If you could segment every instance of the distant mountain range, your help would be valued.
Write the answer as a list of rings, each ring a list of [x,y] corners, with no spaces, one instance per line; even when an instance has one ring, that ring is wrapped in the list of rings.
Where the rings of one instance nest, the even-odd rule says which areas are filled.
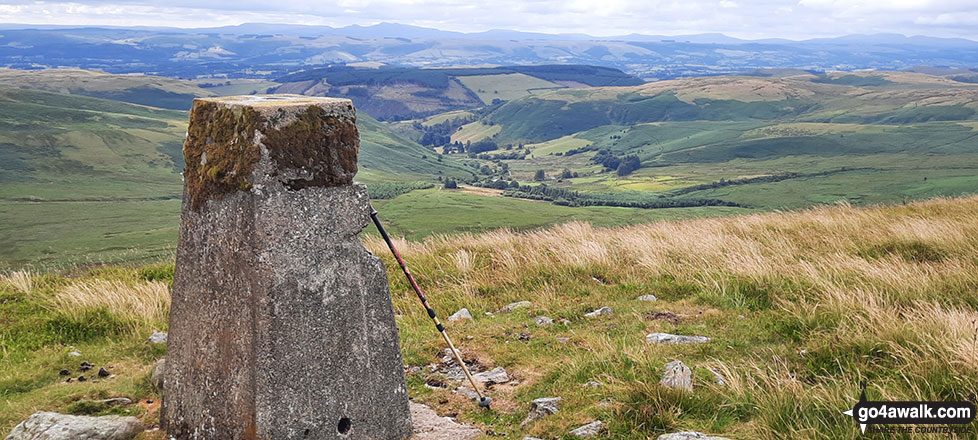
[[[272,78],[314,67],[365,62],[405,66],[585,64],[617,68],[647,80],[743,72],[759,68],[798,68],[818,71],[872,69],[902,70],[918,66],[934,66],[964,68],[978,67],[978,42],[965,39],[889,34],[857,35],[796,41],[781,39],[744,40],[717,34],[668,36],[635,34],[600,38],[583,34],[547,34],[500,30],[464,33],[391,23],[363,26],[334,27],[252,23],[235,26],[197,29],[46,26],[0,24],[0,66],[16,68],[76,67],[118,73],[147,73],[186,78],[217,76]]]

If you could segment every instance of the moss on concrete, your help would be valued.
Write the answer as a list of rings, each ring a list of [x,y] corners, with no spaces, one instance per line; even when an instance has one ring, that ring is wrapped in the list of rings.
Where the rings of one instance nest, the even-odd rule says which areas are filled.
[[[295,121],[279,129],[269,128],[263,138],[263,143],[268,147],[270,158],[275,162],[277,170],[303,170],[307,178],[290,180],[283,182],[293,189],[321,186],[334,186],[351,184],[357,169],[357,162],[359,142],[359,136],[354,119],[341,119],[327,114],[326,110],[317,106],[310,106],[304,111],[298,114]]]
[[[191,111],[188,138],[184,146],[184,155],[186,163],[184,174],[187,196],[190,200],[192,209],[197,210],[209,199],[222,196],[235,191],[249,189],[251,185],[250,178],[255,165],[260,160],[260,151],[254,140],[255,129],[263,124],[263,117],[249,107],[235,107],[229,108],[212,102],[197,101]]]

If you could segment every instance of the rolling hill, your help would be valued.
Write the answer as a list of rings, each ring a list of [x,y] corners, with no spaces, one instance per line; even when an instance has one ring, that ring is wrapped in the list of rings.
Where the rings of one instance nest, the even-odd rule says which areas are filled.
[[[506,194],[576,204],[593,203],[593,193],[636,199],[652,194],[666,198],[718,199],[746,207],[765,209],[795,208],[843,200],[853,203],[891,202],[934,196],[978,192],[978,85],[959,82],[940,76],[903,72],[872,72],[816,74],[794,71],[758,72],[751,76],[702,77],[658,82],[636,86],[557,90],[525,97],[492,107],[457,133],[472,133],[499,146],[478,156],[508,165],[508,178],[530,183],[539,169],[549,176],[545,185],[584,194],[545,194],[530,187]]]
[[[0,69],[0,84],[4,88],[13,89],[17,88],[94,97],[175,110],[189,110],[193,98],[199,97],[216,96],[214,92],[199,87],[189,82],[171,78],[138,74],[128,75],[117,75],[87,70],[71,69],[22,70],[12,69]]]
[[[0,267],[32,263],[44,265],[81,264],[153,258],[172,252],[175,243],[182,190],[183,146],[187,124],[187,113],[82,96],[18,89],[0,89],[0,249]],[[440,178],[473,178],[478,172],[450,158],[443,158],[392,131],[363,113],[357,120],[361,135],[360,172],[356,180],[372,185],[412,184],[417,181],[435,182]]]
[[[467,68],[352,67],[343,65],[309,69],[275,79],[280,85],[274,89],[276,93],[295,93],[308,95],[345,97],[353,100],[358,109],[380,119],[405,120],[460,109],[471,109],[501,101],[507,101],[549,90],[582,87],[643,84],[643,81],[612,68],[575,65],[556,65]]]

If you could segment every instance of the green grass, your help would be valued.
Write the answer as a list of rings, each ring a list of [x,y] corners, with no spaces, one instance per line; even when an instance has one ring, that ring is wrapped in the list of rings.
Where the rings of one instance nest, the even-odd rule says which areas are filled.
[[[564,88],[561,85],[521,73],[514,73],[510,74],[462,76],[456,78],[469,89],[477,94],[484,104],[491,104],[494,99],[507,101],[530,95],[535,90]]]
[[[519,384],[495,385],[486,391],[494,398],[493,410],[486,411],[448,389],[428,388],[425,382],[439,376],[425,368],[406,373],[410,397],[488,432],[482,439],[568,438],[567,431],[593,420],[603,420],[609,429],[603,438],[622,440],[655,438],[671,431],[694,430],[731,438],[828,440],[865,438],[851,418],[840,414],[856,402],[864,380],[870,400],[966,400],[978,384],[972,344],[978,296],[977,198],[972,198],[863,209],[839,207],[711,221],[672,222],[601,230],[579,223],[522,234],[507,232],[439,238],[423,244],[405,243],[400,249],[433,307],[442,317],[466,306],[475,319],[448,324],[459,348],[488,368],[502,366]],[[156,327],[149,318],[133,323],[111,308],[57,309],[49,300],[74,284],[106,282],[137,285],[172,281],[173,263],[167,261],[139,268],[115,266],[76,271],[74,276],[35,275],[25,291],[14,278],[0,279],[0,434],[36,411],[135,415],[151,425],[159,421],[155,407],[144,402],[161,398],[147,383],[152,363],[165,356],[165,347],[150,346],[144,340]],[[367,248],[383,259],[388,271],[403,360],[410,367],[441,362],[443,343],[380,239],[367,239]],[[679,358],[693,370],[694,393],[680,392],[658,385],[665,363]],[[81,360],[112,367],[113,379],[68,384],[57,372],[64,367],[76,375]],[[697,345],[648,345],[644,339],[651,331],[708,336],[711,342]],[[534,398],[561,396],[560,412],[520,428]],[[411,205],[435,198],[462,217],[467,212],[459,198],[427,190],[409,193]],[[141,405],[119,408],[100,407],[94,400],[118,396],[140,401]],[[485,314],[516,300],[532,300],[532,306],[507,313]],[[613,315],[589,318],[583,314],[602,306],[612,307]],[[558,321],[542,328],[531,321],[542,314]],[[644,293],[657,295],[655,303],[634,300]],[[908,434],[874,438],[919,439]],[[583,387],[589,380],[602,382],[598,388]],[[494,208],[514,209],[516,200]],[[715,371],[728,383],[716,384]],[[160,432],[142,438],[162,439]]]
[[[385,224],[392,233],[416,240],[432,235],[466,232],[479,232],[501,228],[527,230],[574,221],[585,221],[600,226],[612,226],[642,223],[666,219],[735,215],[752,212],[746,209],[723,207],[650,209],[602,207],[573,208],[542,202],[500,197],[490,197],[466,193],[458,190],[446,190],[437,188],[409,193],[391,200],[378,200],[374,204]]]

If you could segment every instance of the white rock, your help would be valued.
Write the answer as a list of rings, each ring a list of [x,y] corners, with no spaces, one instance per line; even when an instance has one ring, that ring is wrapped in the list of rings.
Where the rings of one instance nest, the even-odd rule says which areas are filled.
[[[703,336],[692,336],[678,335],[667,333],[653,333],[646,336],[646,341],[650,343],[676,344],[708,343],[710,339]]]
[[[645,295],[642,295],[636,298],[639,301],[643,301],[648,302],[657,301],[657,297],[653,295],[649,294]]]
[[[458,393],[463,395],[472,400],[479,400],[479,395],[475,391],[467,387],[463,386],[458,386],[455,391]]]
[[[692,380],[692,373],[690,369],[679,360],[677,360],[666,364],[664,374],[659,384],[671,388],[689,391],[693,391]]]
[[[680,432],[660,435],[656,440],[729,440],[726,438],[709,436],[700,432],[690,431],[683,431],[685,432]]]
[[[554,397],[550,398],[539,398],[532,401],[530,410],[526,419],[522,422],[521,427],[524,427],[533,422],[543,417],[550,415],[555,414],[559,411],[558,404],[561,399],[560,397]]]
[[[583,387],[596,388],[602,386],[602,383],[597,381],[590,381],[584,384],[583,383]]]
[[[159,359],[154,365],[151,372],[151,382],[158,392],[162,393],[164,388],[165,378],[165,369],[166,359]]]
[[[613,310],[609,307],[606,307],[606,306],[585,314],[585,316],[590,317],[594,317],[604,315],[609,315],[613,314]]]
[[[534,317],[534,321],[537,325],[544,326],[550,325],[554,323],[553,319],[546,316],[539,316],[535,318]]]
[[[448,321],[453,322],[465,319],[465,320],[469,320],[474,319],[467,308],[462,308],[455,313],[448,317]]]
[[[168,334],[164,332],[160,332],[154,330],[152,335],[148,338],[148,342],[155,344],[160,344],[167,343]]]
[[[516,309],[524,307],[529,307],[533,305],[530,301],[519,301],[517,302],[511,303],[505,306],[496,312],[503,313],[510,312]]]
[[[143,423],[135,417],[108,416],[96,417],[67,415],[50,412],[39,412],[32,415],[15,427],[6,440],[126,440],[131,439],[145,429]]]
[[[81,356],[81,353],[77,351],[72,351],[67,354],[70,356],[77,357]]]
[[[494,383],[499,384],[508,382],[511,380],[503,367],[497,367],[491,370],[471,375],[475,381],[481,383]]]
[[[604,428],[604,424],[599,420],[582,426],[570,431],[570,435],[575,436],[581,438],[593,438],[599,435]]]
[[[411,420],[413,424],[413,434],[409,440],[471,440],[483,434],[480,430],[471,426],[457,423],[448,417],[441,417],[431,408],[419,403],[410,402]]]

